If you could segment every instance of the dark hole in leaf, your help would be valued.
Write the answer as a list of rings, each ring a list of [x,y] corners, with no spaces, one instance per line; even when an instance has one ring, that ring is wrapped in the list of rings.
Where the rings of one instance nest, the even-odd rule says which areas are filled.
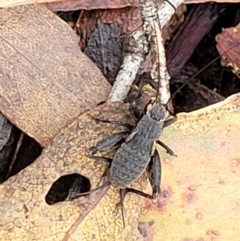
[[[11,161],[12,163],[12,158],[14,154],[14,151],[16,147],[18,139],[19,139],[20,133],[16,127],[12,126],[10,122],[2,115],[0,113],[0,183],[1,183],[6,180],[8,171],[10,166]]]
[[[69,175],[65,175],[61,177],[53,183],[45,198],[46,203],[50,205],[51,205],[58,202],[64,201],[68,201],[72,200],[79,194],[89,191],[91,186],[90,183],[89,179],[77,173],[74,173]]]
[[[9,177],[10,177],[17,174],[19,172],[31,164],[40,156],[42,152],[42,148],[35,140],[28,136],[25,133],[22,141],[21,146],[18,153],[17,154],[16,159],[9,173]]]
[[[10,177],[17,174],[19,172],[35,161],[37,157],[41,154],[42,150],[41,146],[33,139],[22,132],[16,127],[11,124],[4,116],[0,114],[0,183],[4,182]]]

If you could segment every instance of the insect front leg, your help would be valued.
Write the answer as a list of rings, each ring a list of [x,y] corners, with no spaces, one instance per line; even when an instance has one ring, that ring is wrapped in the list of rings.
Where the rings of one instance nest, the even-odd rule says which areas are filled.
[[[163,129],[164,128],[165,128],[170,125],[177,121],[177,116],[172,117],[174,118],[164,121]]]
[[[91,158],[96,159],[94,158],[98,159],[100,157],[93,156],[98,152],[106,151],[110,150],[115,147],[124,140],[129,133],[129,131],[122,131],[124,132],[116,133],[105,138],[99,142],[98,143],[97,145],[90,148],[89,150],[89,154]]]
[[[106,120],[98,118],[91,116],[91,118],[95,120],[100,122],[113,124],[123,126],[129,129],[130,130],[131,130],[135,127],[134,126],[128,123],[124,123],[119,121],[111,120]]]
[[[90,157],[96,161],[103,161],[108,163],[111,164],[112,160],[112,158],[104,157],[96,156],[92,156]]]

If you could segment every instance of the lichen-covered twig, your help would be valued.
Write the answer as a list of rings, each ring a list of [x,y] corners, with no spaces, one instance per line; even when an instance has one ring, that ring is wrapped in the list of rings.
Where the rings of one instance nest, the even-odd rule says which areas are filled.
[[[149,50],[148,40],[145,36],[149,37],[154,29],[154,26],[152,25],[154,16],[152,14],[153,7],[151,3],[153,1],[141,0],[142,10],[143,26],[134,32],[131,36],[129,42],[128,50],[123,62],[121,69],[118,74],[108,99],[108,101],[123,101],[126,97],[135,78],[141,63],[144,59]],[[169,20],[175,11],[172,5],[176,8],[184,1],[180,0],[172,0],[170,5],[166,0],[159,6],[158,11],[159,21],[161,26],[164,26]]]
[[[157,17],[157,13],[155,16],[156,16],[153,20],[153,25],[155,30],[153,34],[152,35],[152,47],[151,45],[152,52],[152,56],[156,56],[154,57],[156,58],[152,57],[153,63],[151,74],[152,79],[156,82],[158,83],[157,97],[161,103],[166,104],[170,98],[170,92],[169,81],[170,77],[168,73],[166,57],[164,44],[162,36],[162,32],[158,16]],[[157,8],[156,6],[155,9]]]
[[[117,101],[123,101],[126,97],[135,78],[141,63],[144,59],[146,55],[148,52],[148,43],[146,37],[143,33],[143,29],[141,28],[140,28],[133,33],[129,39],[128,50],[127,48],[127,53],[124,58],[122,66],[117,76],[111,91],[109,95],[108,101],[114,102]]]

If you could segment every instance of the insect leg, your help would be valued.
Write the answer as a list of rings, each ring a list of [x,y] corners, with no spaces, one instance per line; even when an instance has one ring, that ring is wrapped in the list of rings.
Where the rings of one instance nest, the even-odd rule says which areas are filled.
[[[103,161],[108,163],[111,164],[112,160],[112,158],[103,157],[97,156],[92,156],[90,157],[96,161]]]
[[[156,149],[153,155],[149,164],[147,168],[147,172],[150,183],[152,187],[152,197],[153,199],[157,198],[160,193],[160,189],[161,175],[161,163],[159,154]]]
[[[116,205],[116,209],[117,211],[120,207],[121,208],[123,213],[124,213],[124,209],[123,206],[124,200],[126,196],[126,194],[131,192],[149,199],[153,199],[154,198],[150,195],[141,191],[131,188],[123,188],[125,189],[120,189],[120,202]]]
[[[124,195],[125,193],[124,197],[125,199],[126,194],[130,192],[133,193],[137,194],[138,195],[142,196],[149,199],[153,199],[152,195],[150,195],[139,190],[138,190],[131,188],[125,188],[125,192]]]
[[[94,154],[95,154],[99,151],[107,151],[111,149],[121,142],[129,133],[129,131],[124,131],[122,132],[116,133],[105,138],[99,142],[98,143],[97,145],[92,147],[89,149],[89,153],[90,157],[94,158]]]
[[[152,199],[152,196],[141,191],[135,189],[129,188],[123,188],[125,189],[120,189],[120,202],[116,205],[116,209],[115,213],[117,214],[118,210],[121,209],[123,224],[125,228],[125,222],[124,217],[126,212],[124,208],[124,200],[126,196],[127,193],[130,192],[131,192],[144,197],[147,198]]]
[[[173,151],[165,144],[161,141],[159,140],[157,140],[156,143],[163,147],[166,151],[167,153],[173,156],[178,156],[176,155],[175,155]]]
[[[164,122],[163,128],[165,128],[170,125],[177,121],[177,117],[175,115],[173,118],[165,121]]]
[[[117,214],[119,209],[121,209],[122,218],[124,229],[125,227],[125,221],[124,217],[126,213],[124,207],[124,200],[125,196],[126,192],[125,194],[125,189],[120,189],[119,191],[120,197],[120,201],[116,206],[115,214]]]
[[[112,124],[119,125],[123,126],[131,130],[132,128],[133,130],[134,126],[130,124],[126,123],[123,123],[119,121],[111,120],[106,120],[98,118],[91,116],[91,118],[97,121],[103,122],[104,123],[108,123]]]
[[[77,198],[91,194],[91,193],[104,188],[111,185],[111,181],[109,181],[111,180],[107,181],[100,186],[96,187],[96,188],[91,190],[87,192],[75,194],[72,194],[70,198],[67,200],[71,200],[70,201]]]

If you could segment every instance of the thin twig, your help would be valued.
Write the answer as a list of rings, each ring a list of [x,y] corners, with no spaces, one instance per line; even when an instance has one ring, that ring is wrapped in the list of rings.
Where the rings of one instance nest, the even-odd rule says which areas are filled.
[[[125,99],[136,76],[141,63],[145,58],[146,55],[149,51],[148,39],[146,37],[152,34],[152,31],[155,27],[148,24],[152,21],[148,19],[153,17],[151,12],[152,8],[151,7],[149,13],[149,2],[152,1],[141,0],[142,6],[143,6],[142,10],[143,26],[138,29],[131,35],[129,42],[128,50],[123,62],[121,69],[118,74],[108,99],[108,101],[114,102],[117,101],[122,101]],[[163,26],[167,23],[175,11],[171,4],[175,7],[177,7],[184,1],[180,0],[172,0],[170,4],[166,1],[161,4],[158,8],[158,13],[160,25]]]
[[[20,136],[17,142],[17,144],[14,151],[11,161],[9,165],[8,171],[5,178],[8,179],[10,175],[14,164],[15,164],[17,157],[17,156],[19,153],[20,148],[22,145],[24,137],[24,133],[22,131],[20,135]]]
[[[148,52],[148,43],[146,37],[142,28],[141,28],[137,30],[130,36],[129,43],[127,50],[127,53],[124,58],[122,66],[117,76],[111,91],[107,100],[113,102],[118,101],[123,101],[126,97],[135,78],[141,63],[145,58],[145,57]]]
[[[157,96],[158,99],[161,103],[166,104],[170,98],[169,81],[170,78],[167,69],[166,64],[167,66],[166,60],[165,49],[163,40],[162,36],[162,32],[157,13],[157,6],[155,5],[153,10],[152,10],[154,17],[151,24],[154,26],[154,32],[150,35],[152,35],[151,46],[152,61],[152,65],[151,76],[153,80],[154,81],[158,83]]]

